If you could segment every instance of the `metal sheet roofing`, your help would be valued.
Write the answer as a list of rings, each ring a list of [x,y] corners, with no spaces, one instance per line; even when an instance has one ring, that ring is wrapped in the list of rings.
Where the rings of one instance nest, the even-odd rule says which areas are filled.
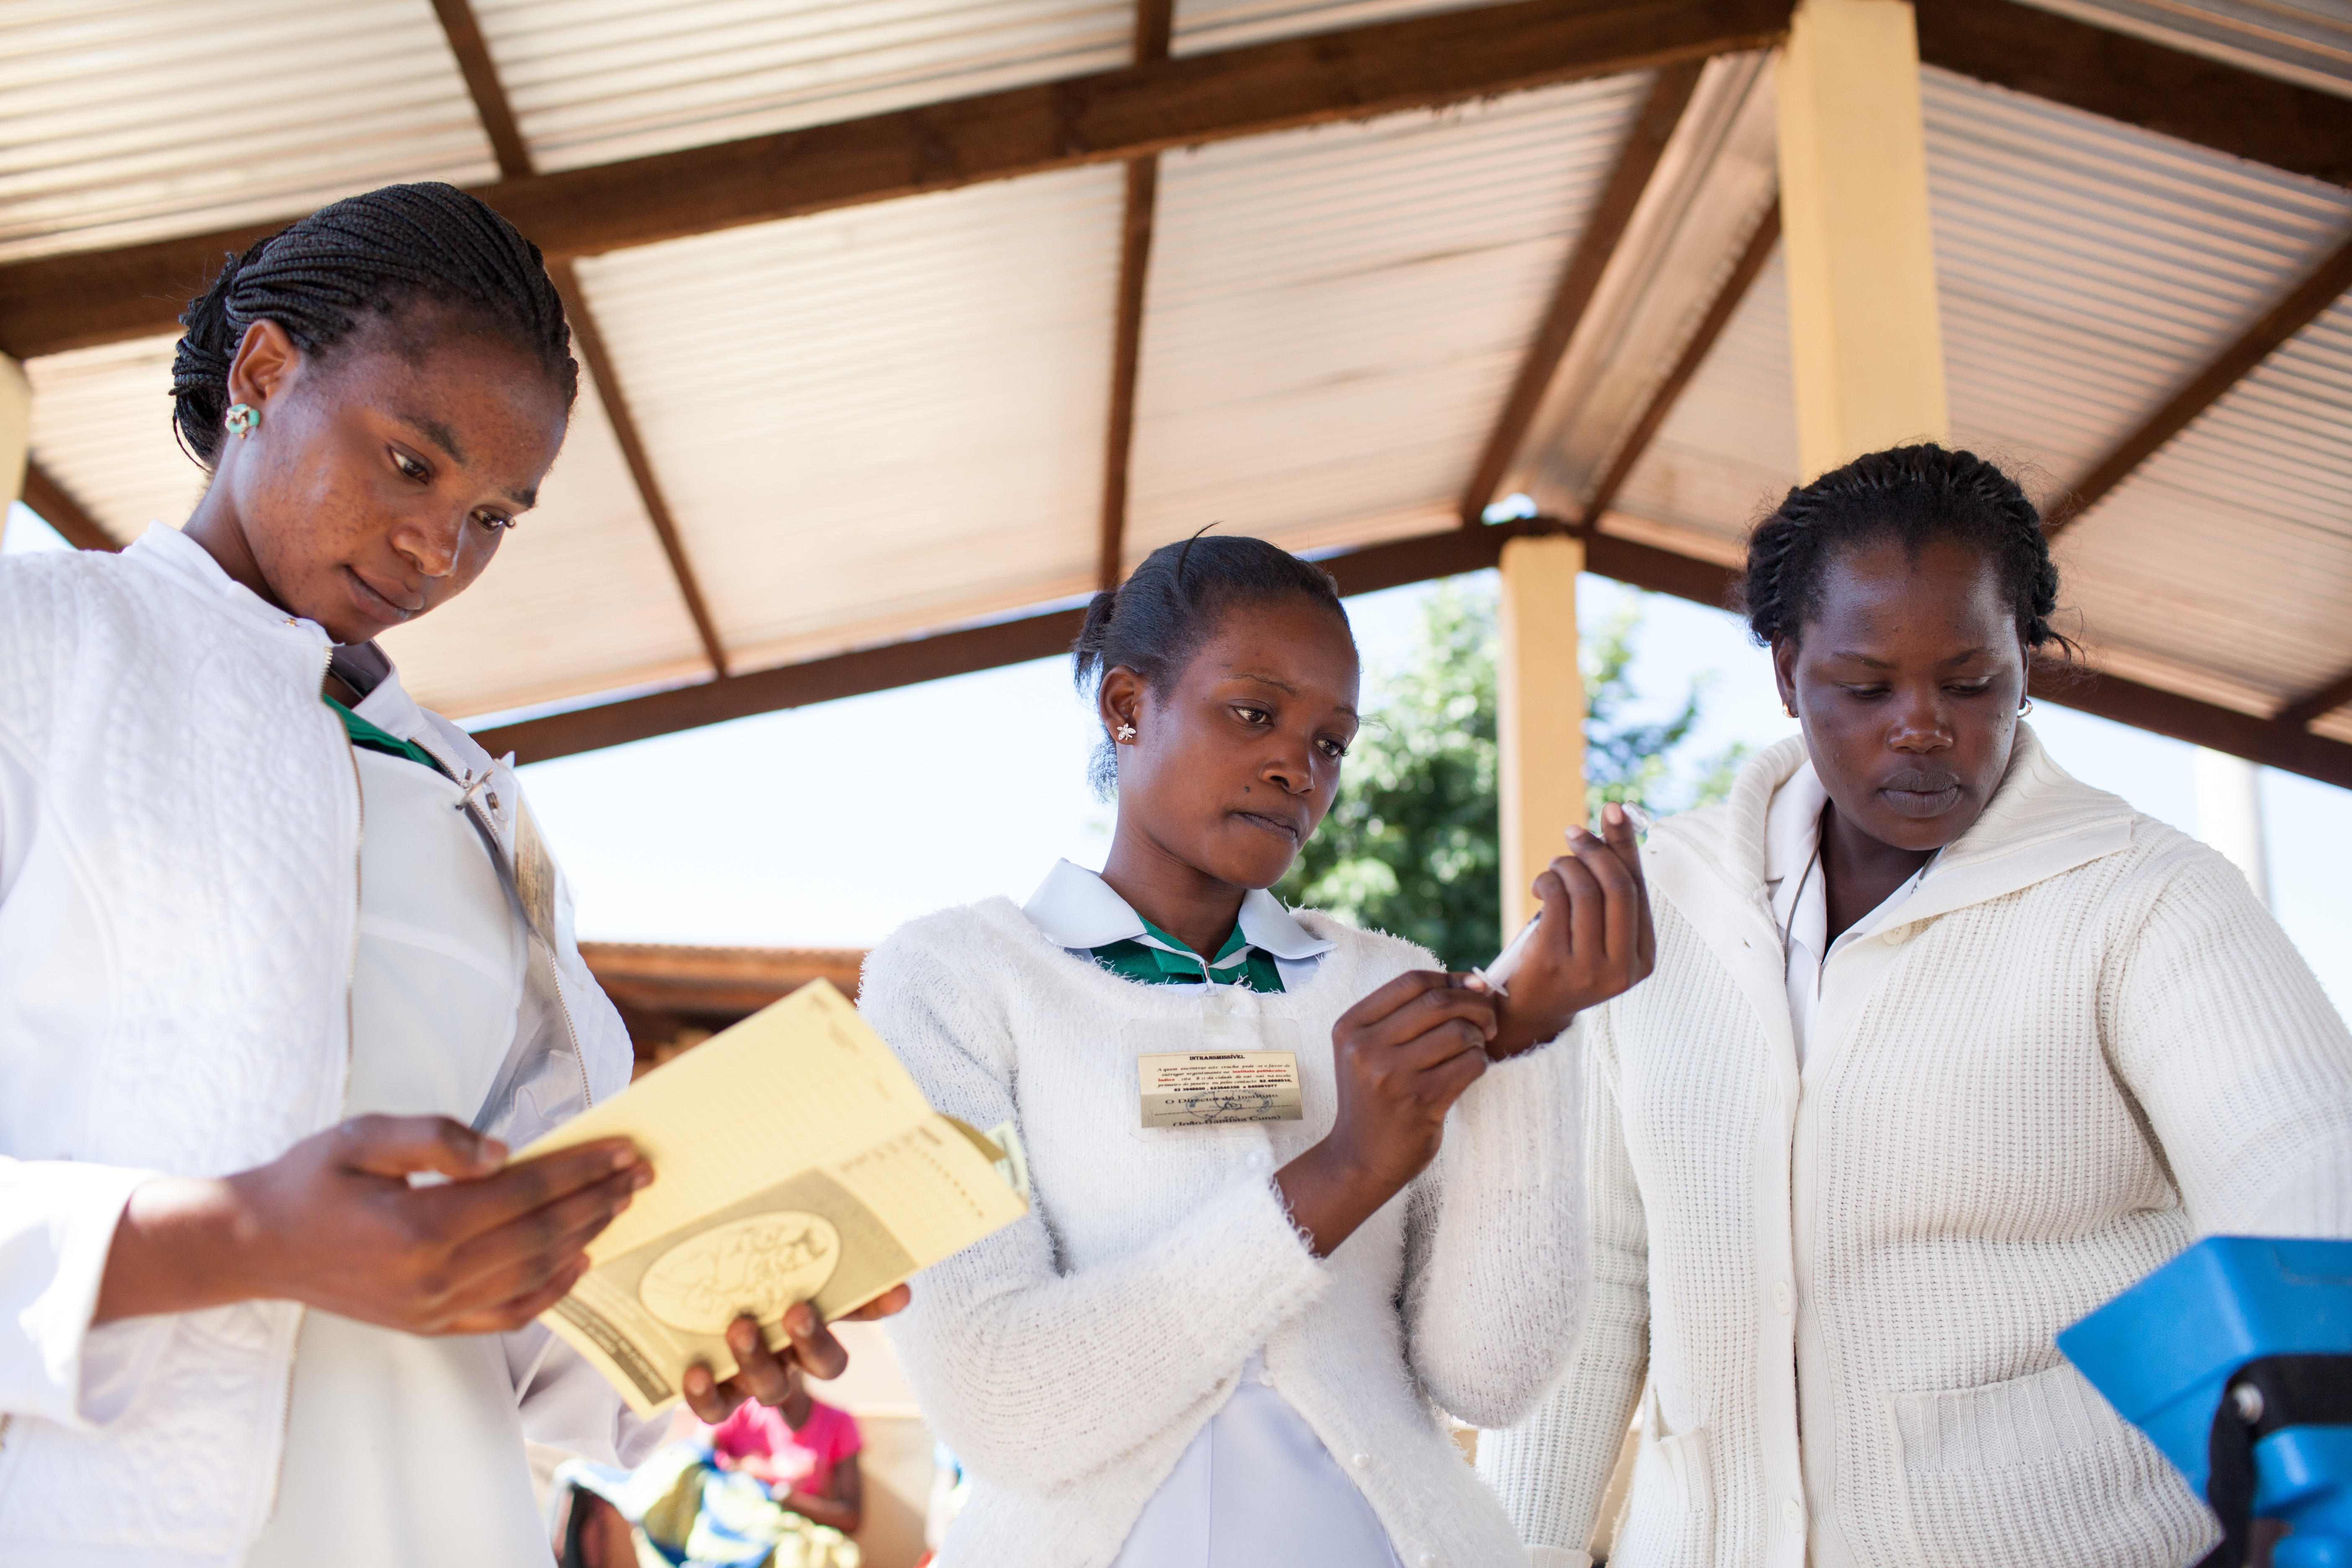
[[[740,667],[750,668],[1070,595],[1090,585],[1099,494],[1123,175],[1117,168],[1091,168],[768,225],[615,254],[581,270],[720,631]]]
[[[300,213],[347,194],[398,180],[482,181],[496,176],[493,155],[449,47],[430,6],[416,0],[341,0],[333,5],[292,5],[263,0],[21,0],[0,11],[0,261],[59,250],[111,246]]]
[[[1307,549],[1445,528],[1570,245],[1612,166],[1648,79],[1622,78],[1504,99],[1455,114],[1406,116],[1214,146],[1163,163],[1138,399],[1129,558],[1212,524]]]

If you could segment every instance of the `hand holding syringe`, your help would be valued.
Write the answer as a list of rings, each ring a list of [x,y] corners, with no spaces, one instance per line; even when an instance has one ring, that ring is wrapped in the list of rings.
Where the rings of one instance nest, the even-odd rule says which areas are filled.
[[[1498,1059],[1558,1035],[1576,1012],[1622,993],[1648,974],[1654,963],[1654,938],[1639,858],[1639,838],[1651,824],[1638,805],[1610,804],[1592,830],[1569,829],[1569,855],[1555,860],[1536,880],[1533,890],[1546,906],[1519,931],[1493,963],[1472,975],[1503,1000],[1503,1031],[1489,1050]]]

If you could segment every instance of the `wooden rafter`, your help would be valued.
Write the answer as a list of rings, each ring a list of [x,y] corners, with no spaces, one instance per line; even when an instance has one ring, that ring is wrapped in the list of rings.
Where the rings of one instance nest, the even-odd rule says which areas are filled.
[[[1768,263],[1780,237],[1780,221],[1777,196],[1767,209],[1680,355],[1619,445],[1612,460],[1583,506],[1580,522],[1590,530],[1611,506]]]
[[[579,169],[504,179],[478,192],[555,258],[594,254],[736,226],[1063,168],[1128,161],[1158,152],[1336,121],[1355,120],[1768,47],[1785,32],[1793,0],[1517,0],[1160,60],[855,120]],[[270,222],[114,250],[47,257],[0,268],[0,348],[21,358],[174,330],[178,310],[218,268],[222,256],[282,226]]]
[[[2352,240],[2348,239],[2104,458],[2046,512],[2045,530],[2053,536],[2081,518],[2149,458],[2224,395],[2263,360],[2352,289]]]
[[[729,676],[725,648],[695,574],[600,330],[571,262],[560,258],[549,259],[548,271],[562,298],[574,342],[598,395],[645,510],[655,529],[676,583],[717,679]],[[469,0],[433,0],[436,10],[504,176],[510,180],[532,177],[532,160]]]
[[[2352,669],[2347,669],[2342,675],[2285,706],[2274,716],[2277,722],[2301,730],[2323,717],[2352,702]]]
[[[1924,63],[2266,164],[2341,184],[2352,183],[2352,100],[2011,0],[1913,0],[1920,58]]]
[[[1066,653],[1083,616],[1073,608],[743,675],[730,680],[589,707],[477,733],[494,755],[513,751],[524,761],[540,761],[731,719]],[[2061,668],[2036,668],[2030,689],[2042,699],[2352,789],[2352,745],[2311,735],[2299,726],[2263,719],[2111,676],[2093,676]],[[1343,552],[1320,560],[1350,595],[1495,566],[1506,540],[1558,527],[1532,522],[1443,531]],[[1723,565],[1612,535],[1585,532],[1587,570],[1624,583],[1723,609],[1731,602],[1734,573]]]
[[[1698,85],[1705,62],[1695,59],[1659,69],[1616,163],[1573,247],[1460,501],[1459,515],[1464,527],[1482,527],[1484,514],[1520,447],[1608,267]]]
[[[69,544],[83,550],[120,551],[123,546],[37,461],[27,463],[21,499],[26,506],[38,515]]]
[[[1128,513],[1136,393],[1140,368],[1141,331],[1157,201],[1159,154],[1153,153],[1129,161],[1126,166],[1120,257],[1116,305],[1111,383],[1108,395],[1103,495],[1099,526],[1097,583],[1102,589],[1115,588],[1121,578]],[[1138,0],[1134,41],[1134,56],[1138,64],[1167,58],[1171,39],[1174,0]]]

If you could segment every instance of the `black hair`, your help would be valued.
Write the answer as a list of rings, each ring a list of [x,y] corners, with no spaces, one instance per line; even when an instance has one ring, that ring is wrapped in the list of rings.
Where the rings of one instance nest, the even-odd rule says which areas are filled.
[[[1074,680],[1082,696],[1094,697],[1106,672],[1119,667],[1135,670],[1154,691],[1164,692],[1176,682],[1200,646],[1214,632],[1223,613],[1235,605],[1300,596],[1328,609],[1353,638],[1335,580],[1321,568],[1256,538],[1203,534],[1152,551],[1118,588],[1094,595],[1073,647]],[[1107,737],[1091,758],[1088,777],[1106,799],[1117,784],[1116,752]]]
[[[187,306],[173,365],[174,423],[184,445],[203,467],[212,467],[224,438],[229,368],[246,331],[259,319],[278,321],[306,355],[317,358],[351,334],[367,314],[394,319],[413,304],[428,303],[461,311],[468,325],[488,329],[536,358],[571,405],[579,379],[562,306],[537,247],[482,201],[444,183],[389,185],[332,204],[230,258],[209,289]]]
[[[1757,642],[1769,645],[1775,637],[1796,638],[1802,625],[1817,612],[1823,578],[1840,552],[1863,542],[1893,538],[1915,553],[1930,540],[1948,540],[1975,550],[1993,563],[2028,651],[2052,645],[2072,647],[2052,626],[2059,580],[2039,512],[2010,473],[1973,453],[1925,443],[1872,452],[1795,489],[1752,531],[1738,598]]]

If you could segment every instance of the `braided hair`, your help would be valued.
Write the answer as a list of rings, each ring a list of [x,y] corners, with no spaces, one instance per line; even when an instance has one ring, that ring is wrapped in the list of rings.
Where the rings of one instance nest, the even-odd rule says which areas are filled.
[[[1213,635],[1225,611],[1236,605],[1302,597],[1330,611],[1342,631],[1352,637],[1335,580],[1324,570],[1260,539],[1204,534],[1150,552],[1118,588],[1094,595],[1073,647],[1075,682],[1081,694],[1092,700],[1108,670],[1123,667],[1136,671],[1154,692],[1164,693],[1178,680],[1201,644]],[[1117,782],[1116,749],[1107,737],[1091,757],[1088,778],[1099,795],[1108,800]]]
[[[259,319],[278,321],[307,356],[318,358],[351,334],[367,314],[394,319],[415,304],[428,303],[462,312],[468,326],[488,330],[534,357],[571,405],[579,380],[561,299],[548,276],[539,248],[483,202],[445,183],[391,185],[332,204],[232,257],[206,291],[187,306],[173,365],[174,425],[184,447],[202,466],[212,467],[223,441],[230,365],[247,329]]]
[[[1794,489],[1752,531],[1738,598],[1758,643],[1797,638],[1801,626],[1817,613],[1826,569],[1846,550],[1864,542],[1892,538],[1915,553],[1930,540],[1951,541],[1974,550],[1993,563],[2026,648],[2072,646],[2051,627],[2059,582],[2038,510],[2008,472],[1975,454],[1924,442],[1868,454]]]

